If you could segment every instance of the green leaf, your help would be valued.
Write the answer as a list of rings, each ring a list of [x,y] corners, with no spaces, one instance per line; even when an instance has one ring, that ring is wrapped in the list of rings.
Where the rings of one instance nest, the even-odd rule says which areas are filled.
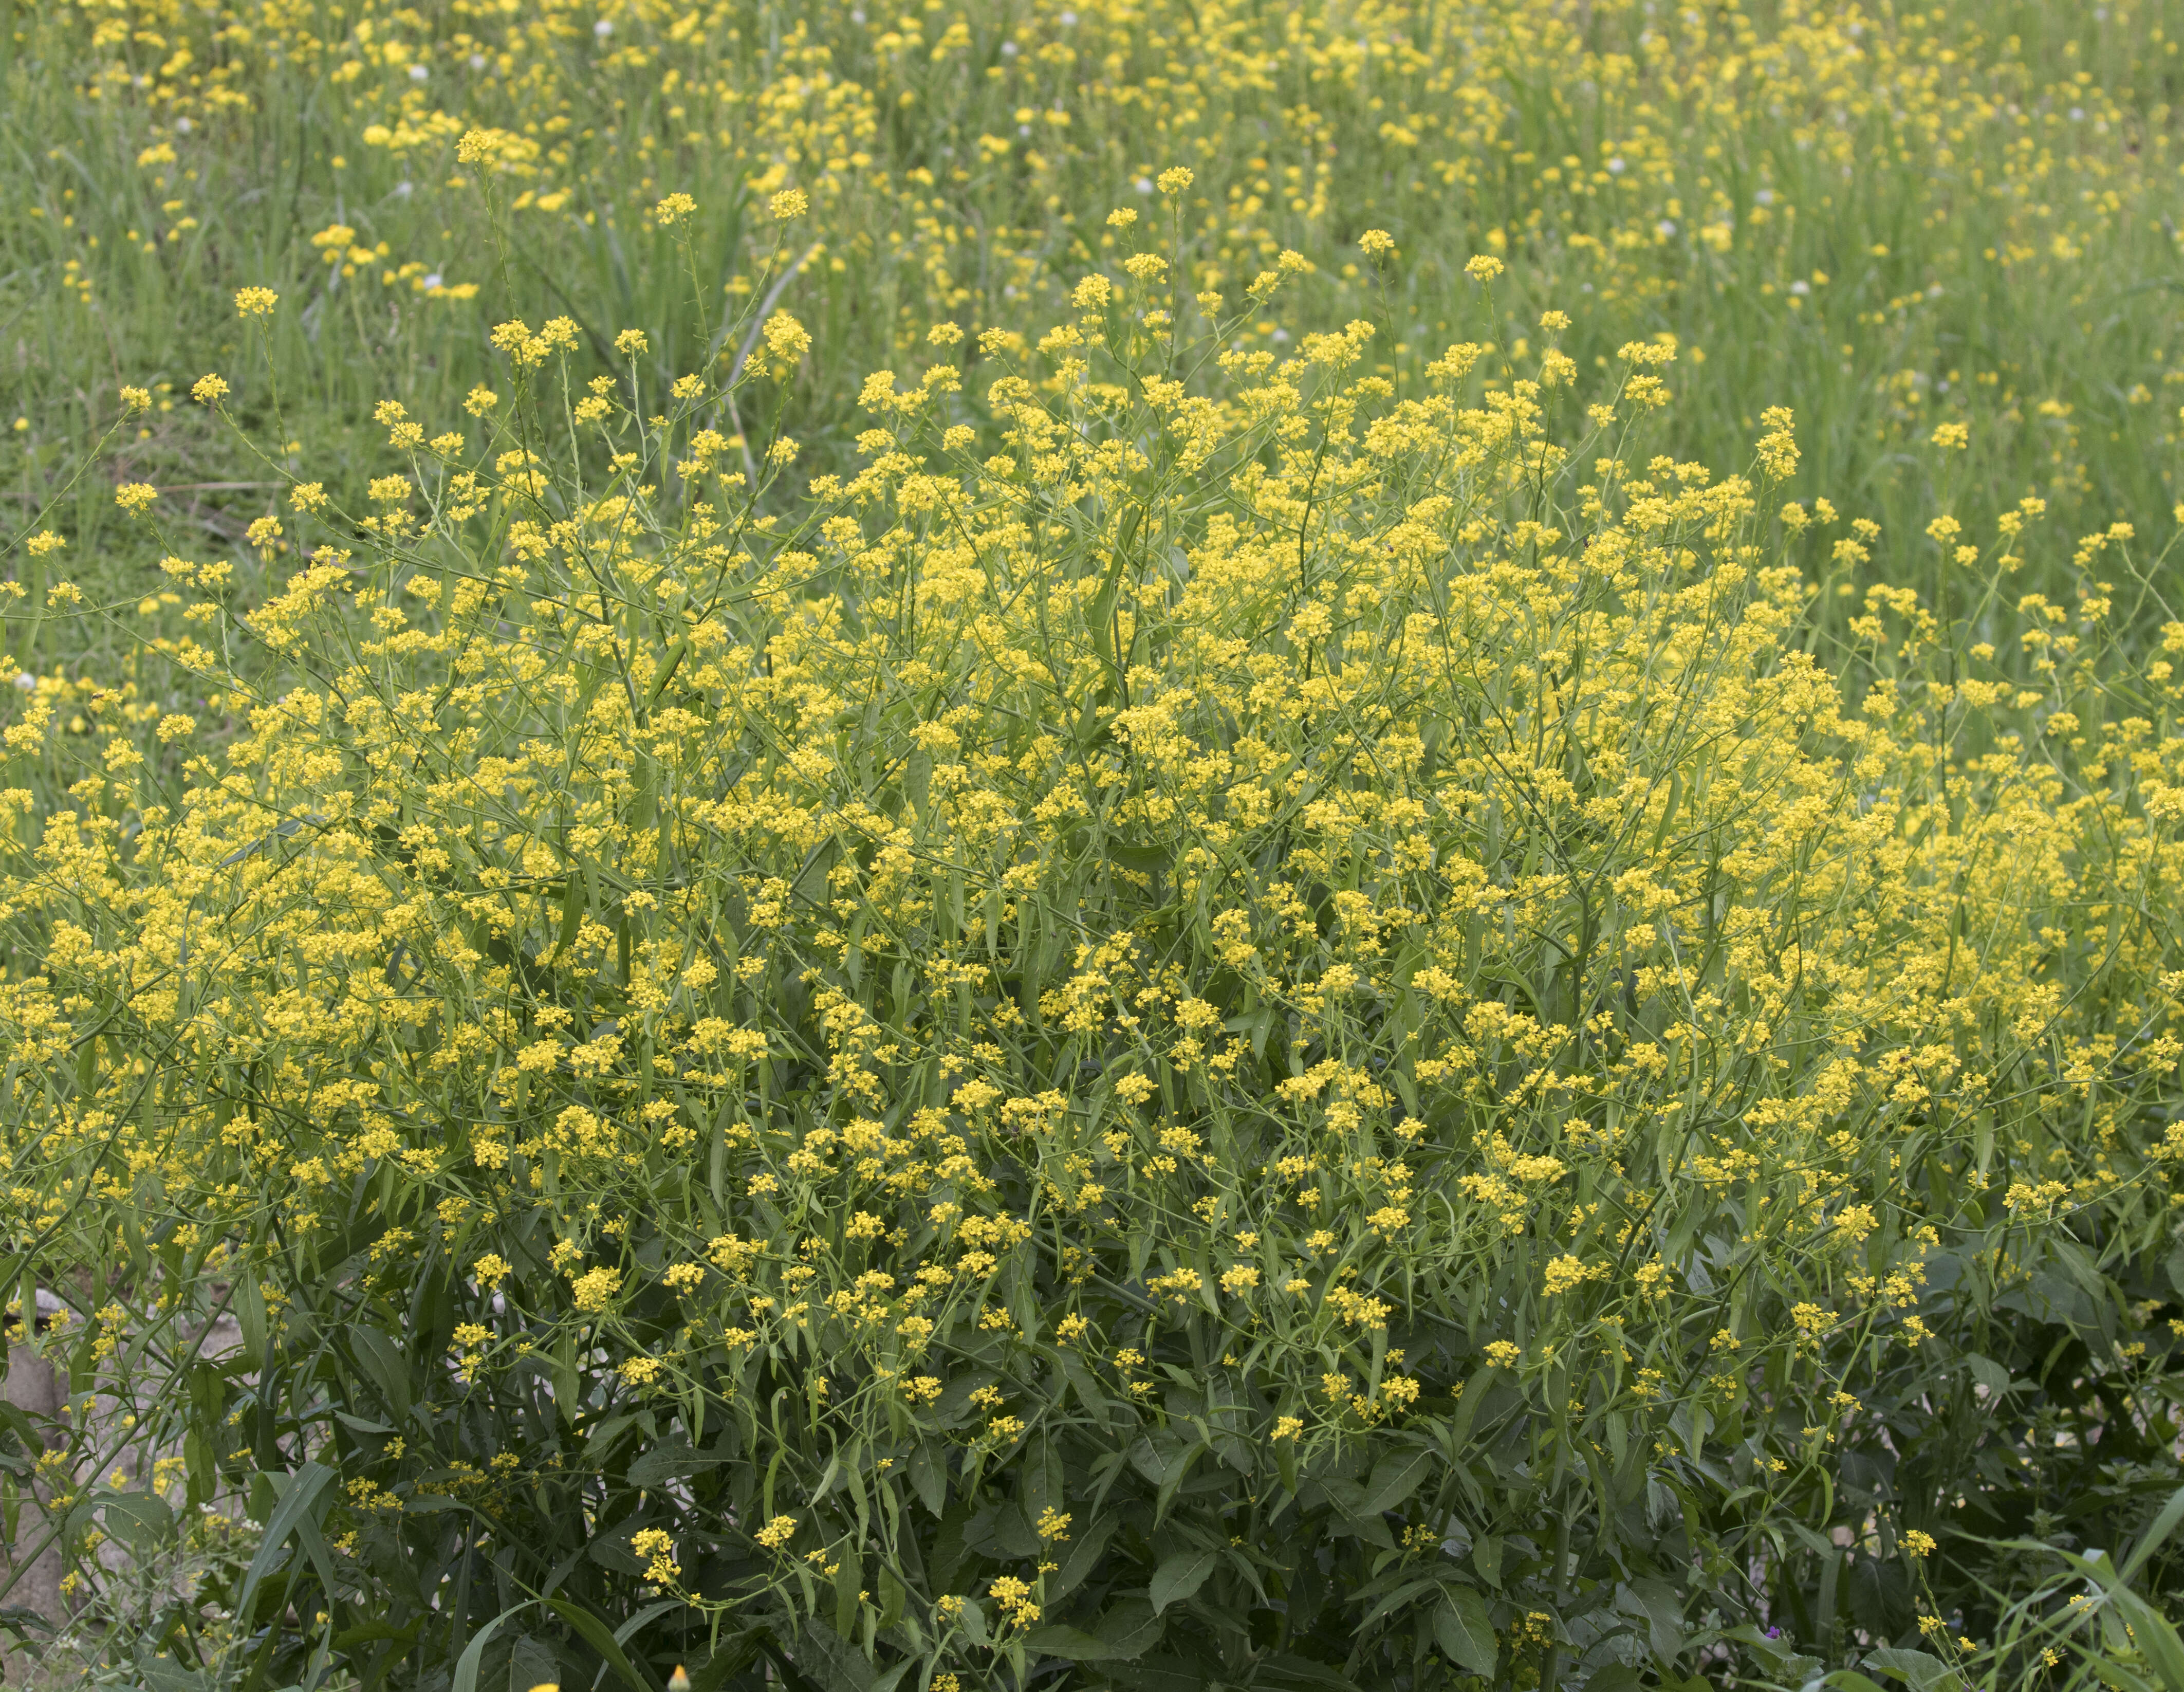
[[[1681,1600],[1674,1588],[1665,1580],[1646,1578],[1630,1582],[1629,1592],[1647,1622],[1648,1641],[1652,1651],[1664,1669],[1674,1664],[1682,1652],[1685,1639]]]
[[[668,1598],[658,1600],[638,1611],[615,1630],[614,1636],[616,1642],[624,1645],[642,1629],[658,1617],[685,1607],[684,1600],[679,1598]]]
[[[1061,1452],[1051,1441],[1043,1436],[1036,1438],[1026,1453],[1020,1472],[1023,1516],[1035,1526],[1042,1512],[1050,1509],[1060,1511],[1067,1510],[1067,1476]]]
[[[559,932],[552,956],[558,962],[566,958],[574,947],[589,904],[584,877],[573,865],[566,874]]]
[[[100,1503],[109,1530],[125,1540],[140,1556],[148,1556],[172,1536],[175,1522],[174,1511],[163,1499],[150,1494],[115,1494],[102,1497]]]
[[[385,1622],[375,1622],[338,1631],[332,1637],[333,1648],[337,1652],[348,1652],[361,1645],[393,1640],[406,1647],[415,1643],[420,1624],[418,1621],[413,1620],[405,1626],[397,1627]]]
[[[509,1692],[527,1692],[542,1684],[557,1684],[561,1678],[560,1665],[549,1643],[526,1633],[511,1641],[507,1679]]]
[[[2063,1553],[2065,1560],[2103,1588],[2116,1612],[2131,1630],[2132,1643],[2161,1677],[2166,1692],[2184,1692],[2184,1638],[2150,1605],[2131,1590],[2109,1559],[2096,1554],[2081,1555]],[[2156,1521],[2164,1536],[2175,1525]]]
[[[1145,1598],[1125,1598],[1099,1617],[1091,1631],[1114,1648],[1117,1657],[1126,1660],[1137,1657],[1156,1644],[1164,1631],[1165,1624]]]
[[[1055,1656],[1078,1661],[1096,1661],[1114,1659],[1122,1654],[1113,1643],[1074,1628],[1061,1624],[1035,1628],[1024,1638],[1027,1649],[1035,1656]]]
[[[0,1403],[0,1466],[16,1474],[27,1474],[45,1449],[43,1438],[24,1410],[11,1404]]]
[[[1117,545],[1104,572],[1087,618],[1095,648],[1111,669],[1121,669],[1123,656],[1117,651],[1112,624],[1122,580],[1128,564],[1131,546],[1142,516],[1142,507],[1133,505],[1125,513],[1118,531]]]
[[[1104,1672],[1115,1685],[1129,1692],[1206,1692],[1206,1684],[1203,1672],[1197,1667],[1176,1657],[1157,1657],[1117,1662]]]
[[[263,1295],[254,1270],[246,1270],[235,1280],[231,1306],[240,1327],[245,1354],[254,1360],[263,1354],[265,1345],[265,1311]]]
[[[717,1692],[730,1680],[741,1674],[763,1654],[769,1653],[772,1644],[771,1634],[762,1627],[752,1626],[738,1633],[727,1633],[720,1640],[716,1650],[700,1665],[690,1671],[694,1692]]]
[[[210,1684],[203,1671],[188,1669],[176,1662],[154,1661],[149,1663],[139,1662],[134,1665],[134,1672],[138,1677],[144,1692],[203,1692]]]
[[[658,1489],[666,1483],[721,1464],[727,1460],[720,1455],[698,1450],[686,1444],[676,1443],[652,1447],[630,1463],[625,1475],[629,1485],[649,1491]]]
[[[1271,1687],[1314,1689],[1314,1692],[1357,1692],[1357,1683],[1331,1666],[1284,1652],[1262,1660],[1253,1678],[1254,1684]]]
[[[855,1549],[844,1547],[838,1550],[834,1582],[835,1595],[833,1622],[836,1631],[845,1639],[854,1637],[860,1613],[862,1577],[862,1559]]]
[[[620,1642],[602,1620],[574,1601],[556,1596],[543,1600],[573,1628],[617,1672],[633,1692],[661,1692],[654,1681],[641,1672],[625,1653]]]
[[[1161,1562],[1150,1583],[1150,1596],[1154,1612],[1158,1615],[1172,1604],[1192,1596],[1210,1576],[1218,1560],[1217,1552],[1210,1550],[1192,1550],[1173,1554]]]
[[[1394,1452],[1379,1460],[1368,1480],[1359,1513],[1378,1515],[1391,1511],[1406,1499],[1442,1460],[1439,1454],[1428,1449],[1409,1453]]]
[[[1823,1684],[1837,1689],[1837,1692],[1884,1692],[1884,1689],[1868,1677],[1851,1670],[1838,1670],[1826,1676]]]
[[[1976,1383],[1986,1388],[1991,1398],[1997,1398],[2009,1391],[2012,1377],[2008,1370],[1992,1360],[1975,1352],[1968,1352],[1963,1355],[1962,1360]]]
[[[1384,1617],[1427,1592],[1439,1590],[1441,1580],[1433,1574],[1407,1581],[1383,1596],[1358,1626],[1360,1634],[1368,1632]]]
[[[234,1610],[238,1617],[251,1615],[251,1602],[259,1584],[279,1558],[289,1537],[308,1521],[315,1501],[335,1477],[333,1471],[314,1461],[307,1461],[289,1480],[266,1526],[261,1543],[248,1568]]]
[[[1095,1514],[1089,1524],[1078,1528],[1074,1523],[1067,1554],[1062,1559],[1061,1569],[1050,1579],[1046,1590],[1050,1600],[1058,1600],[1083,1583],[1098,1564],[1109,1541],[1119,1524],[1113,1511]]]
[[[2184,1519],[2184,1488],[2179,1488],[2170,1498],[2146,1533],[2134,1546],[2121,1566],[2121,1577],[2127,1581],[2132,1578],[2151,1555],[2165,1541]]]
[[[1434,1617],[1435,1639],[1445,1656],[1468,1672],[1490,1678],[1495,1675],[1498,1656],[1498,1643],[1485,1600],[1480,1594],[1468,1587],[1451,1586],[1446,1589]]]
[[[451,1684],[451,1692],[475,1692],[486,1646],[495,1632],[503,1622],[532,1607],[539,1600],[532,1600],[516,1605],[494,1617],[473,1636],[457,1663]]]
[[[947,1474],[943,1462],[931,1444],[922,1444],[912,1454],[908,1465],[908,1476],[913,1490],[928,1511],[937,1517],[943,1514],[946,1506],[948,1492]]]
[[[356,1358],[359,1371],[399,1423],[407,1419],[413,1401],[406,1359],[395,1342],[376,1329],[360,1325],[349,1325],[343,1330]]]
[[[677,640],[666,654],[665,658],[648,691],[645,702],[648,710],[657,701],[689,651],[689,642],[687,637]]]
[[[1151,874],[1165,871],[1173,860],[1173,849],[1162,846],[1134,846],[1111,841],[1102,850],[1105,857],[1137,873]]]
[[[1886,1646],[1865,1652],[1861,1665],[1903,1678],[1915,1692],[1932,1692],[1932,1689],[1955,1683],[1959,1678],[1953,1667],[1924,1651]]]

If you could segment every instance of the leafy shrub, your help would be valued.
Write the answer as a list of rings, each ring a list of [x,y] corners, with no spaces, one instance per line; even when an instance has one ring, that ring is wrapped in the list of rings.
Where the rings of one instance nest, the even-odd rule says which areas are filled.
[[[1796,459],[1790,416],[1771,412],[1747,475],[1645,456],[1673,349],[1634,343],[1603,392],[1580,395],[1550,316],[1535,378],[1482,385],[1458,344],[1412,390],[1372,373],[1370,325],[1306,338],[1292,359],[1232,347],[1233,311],[1194,341],[1156,253],[1077,289],[1078,315],[1016,362],[1006,337],[865,384],[866,468],[779,508],[794,443],[763,444],[760,490],[717,429],[718,383],[582,375],[569,325],[496,331],[509,392],[482,451],[383,407],[398,461],[362,513],[292,490],[301,564],[276,599],[240,614],[216,566],[183,557],[211,718],[86,740],[27,695],[7,740],[23,767],[6,880],[10,1205],[21,1269],[91,1293],[55,1349],[187,1455],[187,1500],[247,1484],[267,1544],[238,1597],[262,1685],[345,1664],[370,1685],[621,1675],[823,1685],[1624,1685],[1730,1671],[1793,1678],[1890,1641],[1919,1664],[2008,1600],[2008,1567],[1969,1533],[2129,1516],[2174,1478],[2161,1262],[2174,1243],[2177,818],[2184,779],[2168,664],[2125,670],[2102,637],[2106,595],[2033,617],[2046,685],[2019,690],[1906,593],[1870,605],[1861,700],[1801,645],[1805,590],[1764,500]],[[972,380],[1007,427],[1006,451],[977,462],[950,397]],[[218,1308],[242,1326],[231,1357],[184,1342]],[[77,1547],[114,1491],[86,1487],[62,1515]],[[1966,624],[2006,627],[1991,588]]]

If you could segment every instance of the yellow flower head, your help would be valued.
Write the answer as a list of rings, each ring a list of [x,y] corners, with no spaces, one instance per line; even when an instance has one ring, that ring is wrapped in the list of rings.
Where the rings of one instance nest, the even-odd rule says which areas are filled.
[[[794,316],[785,311],[777,310],[767,318],[763,332],[769,350],[774,357],[784,362],[792,363],[801,359],[811,346],[811,338],[802,324]]]

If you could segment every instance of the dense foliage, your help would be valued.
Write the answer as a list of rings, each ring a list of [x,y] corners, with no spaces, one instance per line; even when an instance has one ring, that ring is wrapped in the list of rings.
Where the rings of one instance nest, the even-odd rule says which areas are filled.
[[[1780,410],[1737,467],[1652,455],[1675,348],[1634,341],[1596,381],[1554,345],[1489,381],[1485,344],[1452,343],[1412,381],[1372,373],[1370,321],[1252,351],[1239,332],[1304,263],[1284,258],[1234,295],[1182,288],[1181,256],[1130,211],[1111,222],[1129,249],[1036,344],[937,325],[919,371],[868,378],[856,472],[791,484],[795,443],[772,438],[749,477],[717,418],[764,416],[809,338],[776,309],[733,374],[652,387],[642,331],[597,373],[572,321],[504,322],[464,428],[382,405],[386,455],[362,510],[299,480],[252,539],[295,560],[278,595],[239,605],[227,566],[159,528],[192,633],[163,652],[203,689],[203,717],[109,693],[94,729],[19,695],[5,893],[9,1212],[20,1272],[88,1293],[47,1347],[134,1413],[129,1448],[178,1454],[154,1485],[79,1466],[111,1427],[81,1418],[48,1469],[70,1552],[241,1491],[266,1525],[264,1552],[220,1590],[251,1684],[473,1684],[693,1667],[699,1685],[1620,1686],[1705,1674],[2043,1672],[1997,1626],[2054,1566],[1980,1537],[2131,1531],[2174,1486],[2174,1309],[2184,755],[2170,661],[2129,664],[2106,631],[2144,620],[2092,572],[2130,559],[2123,530],[2086,541],[2076,604],[2031,606],[2029,685],[1904,590],[1870,600],[1858,697],[1801,646],[1808,589],[1788,549],[1860,525],[1779,500],[1798,450]],[[1954,620],[1991,623],[2035,500],[1986,549],[1949,552]],[[510,137],[479,131],[460,149],[489,183]],[[261,340],[285,307],[257,290],[236,303]],[[185,1611],[150,1645],[194,1661]],[[205,1343],[215,1310],[240,1320],[239,1350]],[[961,422],[967,381],[1001,434]],[[1487,321],[1500,265],[1470,266]]]

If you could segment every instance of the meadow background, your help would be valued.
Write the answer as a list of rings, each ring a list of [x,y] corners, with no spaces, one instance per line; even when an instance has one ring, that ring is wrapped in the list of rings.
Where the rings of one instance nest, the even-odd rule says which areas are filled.
[[[2027,494],[2067,539],[2029,563],[2025,588],[2066,597],[2070,542],[2122,521],[2156,550],[2171,528],[2178,416],[2176,15],[2164,6],[1647,7],[1637,5],[1340,8],[707,8],[19,9],[3,44],[15,180],[4,202],[11,525],[64,518],[85,556],[141,565],[105,486],[71,477],[76,453],[111,421],[122,381],[155,393],[109,472],[192,494],[192,519],[231,540],[272,505],[274,476],[185,396],[203,372],[228,371],[240,414],[275,454],[268,376],[314,478],[357,487],[370,472],[371,407],[393,398],[440,427],[492,364],[484,332],[508,316],[571,316],[598,353],[623,328],[647,330],[660,371],[681,373],[756,285],[776,243],[762,202],[789,184],[813,197],[783,303],[813,332],[780,421],[822,469],[848,457],[862,377],[902,363],[934,321],[1028,331],[1059,310],[1077,276],[1115,255],[1110,209],[1148,204],[1161,170],[1192,168],[1184,248],[1201,281],[1234,285],[1292,248],[1316,268],[1249,331],[1271,345],[1362,316],[1382,328],[1375,363],[1412,371],[1480,328],[1461,270],[1479,252],[1509,264],[1497,324],[1515,357],[1548,307],[1574,316],[1568,351],[1590,369],[1634,337],[1675,338],[1680,401],[1662,450],[1716,466],[1737,461],[1769,404],[1799,408],[1804,457],[1791,495],[1823,494],[1881,531],[1855,568],[1814,550],[1817,631],[1837,640],[1869,582],[1935,584],[1930,520],[1950,515],[1979,543]],[[454,139],[487,124],[526,142],[504,243],[488,236]],[[270,286],[286,299],[266,377],[246,365],[232,294]],[[649,212],[668,191],[693,195],[694,284]],[[1355,243],[1376,226],[1398,243],[1383,280]],[[1945,422],[1970,430],[1968,451],[1935,445]]]
[[[0,33],[0,519],[8,698],[4,1244],[12,1347],[52,1359],[78,1410],[8,1420],[6,1537],[68,1558],[66,1671],[162,1687],[575,1684],[857,1686],[1814,1685],[2184,1687],[2173,1609],[2184,1240],[2176,1229],[2180,570],[2180,5],[1570,3],[1287,5],[15,4]],[[919,603],[979,611],[983,667],[917,620]],[[200,907],[242,940],[182,989]],[[948,1250],[954,1303],[919,1305],[918,1264]],[[1464,655],[1436,680],[1414,668],[1422,627]],[[1304,1288],[1317,1328],[1260,1304]]]

